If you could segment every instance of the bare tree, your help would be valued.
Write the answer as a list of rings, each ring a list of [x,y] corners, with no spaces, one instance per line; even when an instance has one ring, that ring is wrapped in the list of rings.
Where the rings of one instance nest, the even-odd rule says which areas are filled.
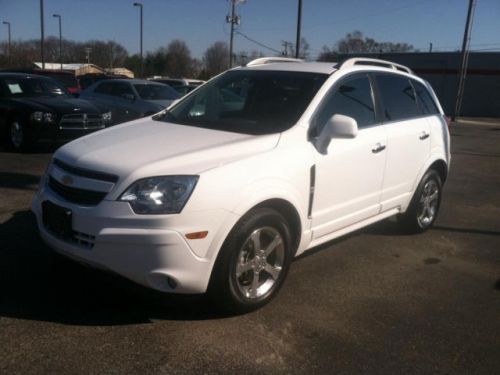
[[[184,41],[176,39],[176,40],[171,41],[167,47],[166,54],[166,69],[169,76],[174,77],[191,77],[193,70],[193,60],[191,57],[191,53],[187,45]]]
[[[211,45],[205,52],[203,56],[203,61],[205,69],[204,68],[206,77],[211,77],[227,69],[228,65],[228,59],[229,51],[228,46],[226,42],[218,41]]]
[[[364,37],[362,31],[356,30],[351,33],[349,33],[343,38],[337,42],[337,51],[344,54],[360,52],[362,53],[391,52],[407,52],[413,50],[413,46],[409,44],[405,43],[382,42],[378,42],[371,38]]]

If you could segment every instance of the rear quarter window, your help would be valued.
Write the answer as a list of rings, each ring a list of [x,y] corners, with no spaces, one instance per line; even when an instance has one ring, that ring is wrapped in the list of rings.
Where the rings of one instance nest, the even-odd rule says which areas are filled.
[[[388,74],[377,74],[376,79],[377,85],[381,98],[383,110],[383,117],[386,122],[409,119],[421,115],[417,105],[415,90],[411,84],[409,79],[403,76],[400,76]]]
[[[418,81],[412,80],[412,83],[415,89],[416,94],[420,112],[423,115],[428,115],[439,114],[439,110],[434,100],[426,87]]]

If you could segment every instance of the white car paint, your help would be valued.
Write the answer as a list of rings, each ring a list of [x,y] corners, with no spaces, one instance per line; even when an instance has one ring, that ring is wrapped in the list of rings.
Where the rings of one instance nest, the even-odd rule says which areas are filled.
[[[310,123],[324,96],[339,79],[354,72],[388,72],[387,68],[357,65],[342,69],[330,63],[270,63],[240,69],[301,71],[331,74],[295,125],[282,133],[259,136],[220,131],[156,121],[150,117],[138,120],[75,140],[59,149],[54,157],[76,168],[118,175],[117,182],[104,182],[65,171],[54,164],[50,165],[32,204],[42,239],[57,251],[76,260],[115,272],[143,285],[162,291],[180,293],[201,293],[206,291],[214,264],[222,244],[239,219],[255,206],[271,199],[285,200],[296,210],[301,226],[297,255],[324,242],[405,210],[423,173],[437,159],[449,164],[449,134],[440,114],[407,121],[404,127],[389,123],[381,126],[360,129],[354,138],[332,139],[326,154],[320,154],[309,137]],[[199,181],[181,213],[165,215],[137,215],[128,203],[117,199],[134,181],[154,176],[199,174]],[[84,245],[57,238],[44,227],[41,206],[45,200],[72,209],[74,230],[88,240]],[[64,184],[64,177],[72,177],[73,187],[104,191],[107,195],[100,204],[90,207],[71,203],[59,196],[46,185],[49,176]],[[208,230],[208,235],[202,239],[188,240],[185,234]],[[311,206],[311,166],[315,166],[314,199]],[[397,74],[424,82],[413,75],[398,71]],[[386,146],[385,152],[373,153],[373,147]],[[417,138],[424,131],[430,135],[424,142]],[[175,280],[175,287],[167,281]]]

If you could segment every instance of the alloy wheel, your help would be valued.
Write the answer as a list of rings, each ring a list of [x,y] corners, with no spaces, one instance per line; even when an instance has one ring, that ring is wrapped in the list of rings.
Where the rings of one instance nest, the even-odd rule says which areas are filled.
[[[252,300],[260,298],[270,291],[273,286],[277,283],[282,273],[283,267],[285,260],[285,243],[279,231],[272,227],[263,227],[255,230],[248,236],[240,250],[236,259],[236,266],[234,270],[236,278],[236,283],[240,293],[246,298]]]

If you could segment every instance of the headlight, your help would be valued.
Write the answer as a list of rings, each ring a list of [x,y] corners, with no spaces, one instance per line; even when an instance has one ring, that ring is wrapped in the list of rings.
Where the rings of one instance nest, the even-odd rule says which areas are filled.
[[[34,120],[36,122],[42,122],[44,113],[39,111],[35,111],[37,112],[33,112],[31,116],[32,120]]]
[[[190,196],[200,176],[180,175],[176,176],[163,176],[147,178],[139,180],[134,183],[120,196],[119,200],[128,202],[131,206],[134,212],[138,214],[171,214],[180,213]]]
[[[35,122],[37,122],[42,123],[40,122],[53,123],[56,119],[56,115],[53,113],[48,112],[36,111],[31,114],[31,119]]]
[[[109,112],[103,113],[102,116],[103,121],[108,122],[110,122],[112,118],[112,114],[110,110]]]

